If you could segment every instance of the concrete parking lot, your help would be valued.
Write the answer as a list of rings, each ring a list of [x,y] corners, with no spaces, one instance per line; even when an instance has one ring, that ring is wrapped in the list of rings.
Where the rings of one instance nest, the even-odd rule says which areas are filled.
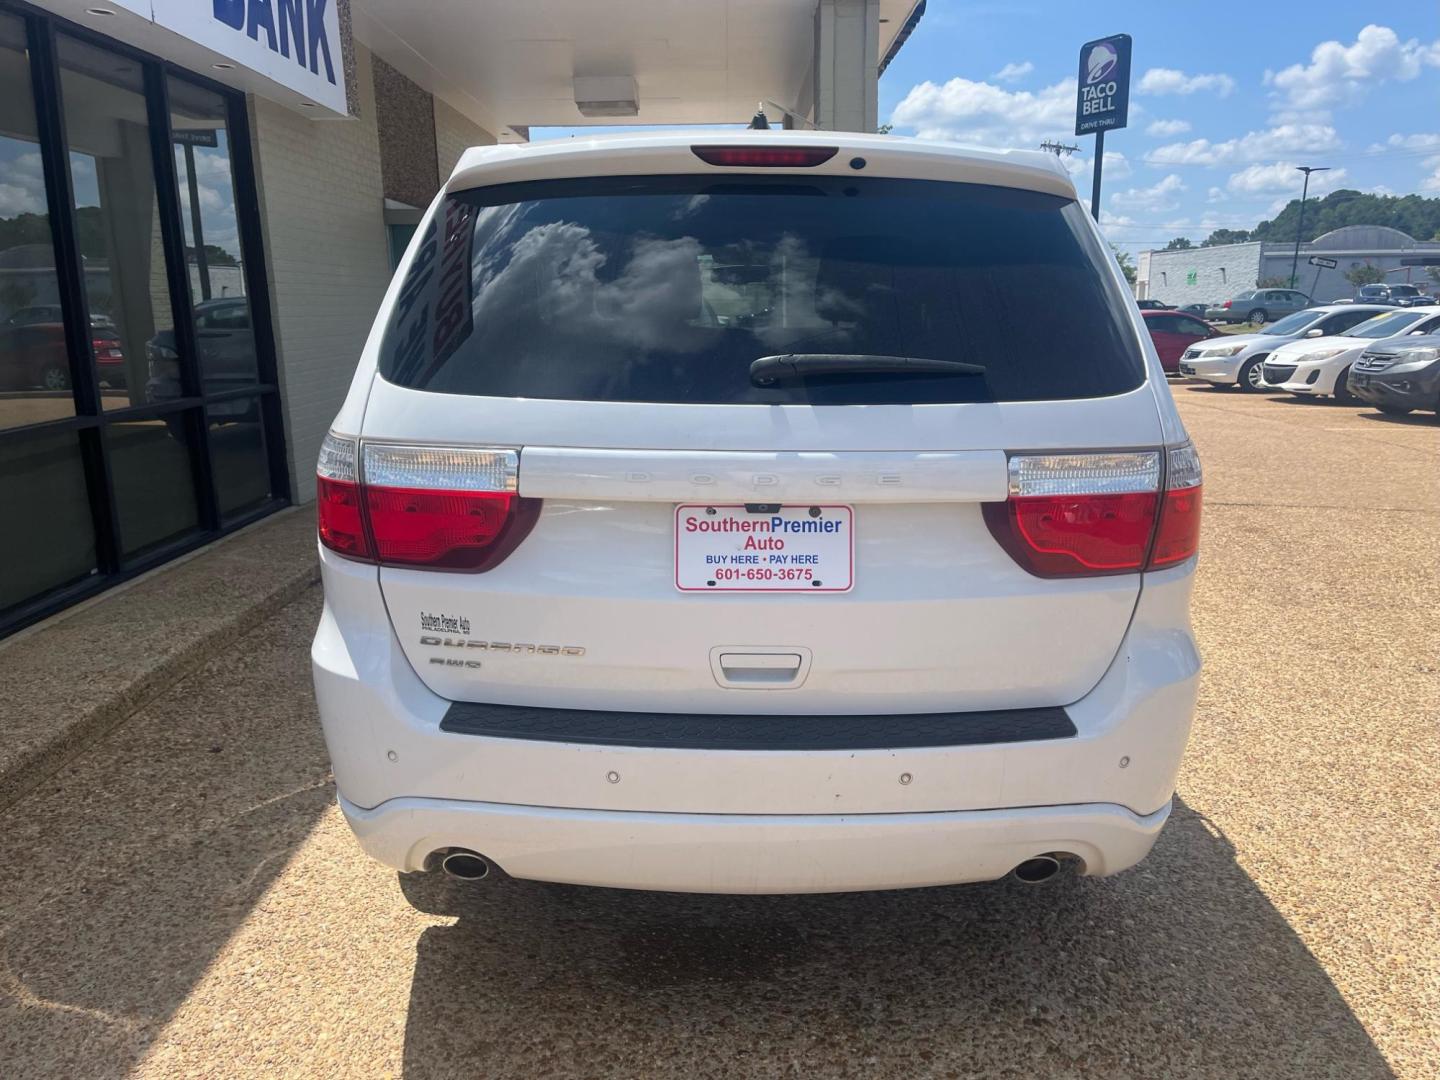
[[[473,886],[407,881],[361,858],[338,814],[308,681],[308,640],[321,603],[315,588],[137,714],[0,817],[0,1076],[487,1076],[1302,1077],[1430,1079],[1440,1071],[1440,426],[1431,415],[1393,419],[1367,410],[1177,385],[1175,394],[1205,461],[1207,514],[1195,617],[1207,664],[1197,722],[1171,822],[1148,861],[1116,878],[840,896],[735,898],[639,894],[500,881]]]

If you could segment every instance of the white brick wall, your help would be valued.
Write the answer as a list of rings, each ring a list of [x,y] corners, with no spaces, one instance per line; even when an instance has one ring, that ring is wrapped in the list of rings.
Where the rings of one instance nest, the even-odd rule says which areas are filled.
[[[1251,242],[1238,244],[1170,251],[1154,251],[1150,254],[1147,296],[1175,306],[1220,302],[1244,290],[1254,288],[1260,271],[1261,243]]]
[[[435,125],[438,171],[442,184],[449,176],[464,150],[472,146],[496,144],[497,140],[495,136],[470,120],[437,96],[434,100]]]
[[[370,52],[355,42],[359,118],[340,120],[312,119],[276,104],[252,97],[249,104],[293,493],[297,503],[314,498],[313,470],[321,440],[346,394],[359,354],[390,276],[382,212],[383,198]]]

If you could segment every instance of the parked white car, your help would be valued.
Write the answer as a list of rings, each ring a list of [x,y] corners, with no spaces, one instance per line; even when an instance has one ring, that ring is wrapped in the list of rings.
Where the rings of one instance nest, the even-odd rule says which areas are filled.
[[[1440,330],[1440,306],[1397,309],[1390,308],[1338,335],[1291,342],[1273,351],[1263,365],[1263,377],[1266,385],[1301,396],[1312,397],[1330,396],[1339,401],[1354,400],[1347,386],[1349,369],[1367,348],[1378,341],[1430,333]]]
[[[1370,305],[1332,305],[1309,309],[1286,316],[1261,333],[1225,336],[1197,343],[1183,352],[1178,369],[1182,376],[1223,386],[1238,386],[1242,391],[1266,390],[1261,367],[1271,352],[1288,342],[1336,335],[1378,314],[1395,310],[1392,306]]]
[[[1200,664],[1188,616],[1201,510],[1201,471],[1124,278],[1063,169],[1042,152],[976,150],[847,132],[773,132],[632,135],[468,150],[418,228],[390,286],[318,465],[319,539],[326,602],[312,650],[315,688],[343,811],[364,849],[389,867],[659,890],[760,893],[878,889],[1077,872],[1110,875],[1141,860],[1165,823],[1192,716]],[[1036,308],[1036,292],[1067,300]]]

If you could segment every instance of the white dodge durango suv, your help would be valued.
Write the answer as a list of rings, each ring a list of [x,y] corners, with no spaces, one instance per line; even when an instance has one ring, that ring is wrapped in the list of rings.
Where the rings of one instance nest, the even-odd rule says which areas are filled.
[[[425,215],[389,289],[318,464],[318,516],[326,606],[313,645],[314,684],[344,813],[366,852],[391,867],[647,889],[739,893],[842,891],[1048,876],[1064,863],[1093,876],[1124,870],[1145,856],[1168,817],[1201,667],[1188,619],[1202,498],[1200,469],[1125,281],[1064,172],[1044,153],[969,150],[884,136],[782,132],[631,136],[469,150]],[[1033,305],[1037,289],[1063,302]]]

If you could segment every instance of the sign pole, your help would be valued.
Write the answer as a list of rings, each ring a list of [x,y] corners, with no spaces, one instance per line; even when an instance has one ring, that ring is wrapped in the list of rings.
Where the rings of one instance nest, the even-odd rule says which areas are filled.
[[[1092,182],[1091,213],[1094,220],[1099,221],[1105,130],[1101,129],[1096,134]]]

